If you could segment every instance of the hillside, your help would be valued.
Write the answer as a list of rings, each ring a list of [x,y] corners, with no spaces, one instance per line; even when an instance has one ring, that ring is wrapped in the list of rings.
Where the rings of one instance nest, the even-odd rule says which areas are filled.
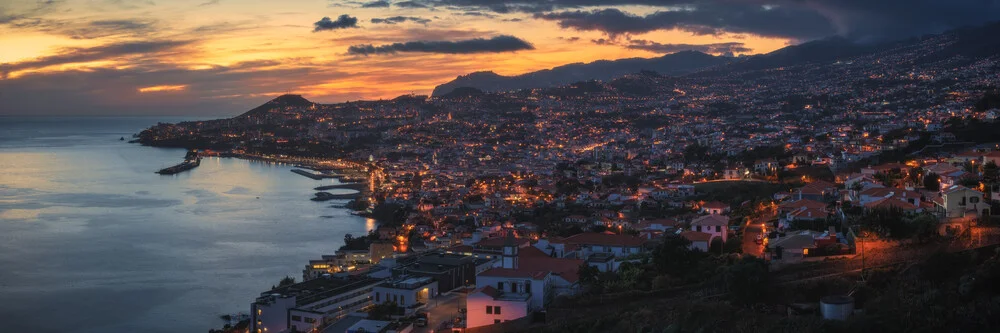
[[[693,72],[697,70],[728,63],[733,58],[719,57],[695,51],[685,51],[654,58],[633,58],[614,60],[602,60],[589,63],[576,63],[514,76],[503,76],[490,71],[476,72],[458,77],[454,80],[436,87],[432,93],[435,97],[444,95],[460,87],[471,87],[487,92],[505,91],[523,89],[544,88],[564,85],[576,82],[594,80],[608,80],[628,74],[643,71],[652,71],[666,75],[679,75]]]
[[[268,110],[279,107],[308,107],[313,105],[314,103],[306,99],[300,95],[290,94],[286,94],[275,98],[236,117],[241,118],[266,113]]]

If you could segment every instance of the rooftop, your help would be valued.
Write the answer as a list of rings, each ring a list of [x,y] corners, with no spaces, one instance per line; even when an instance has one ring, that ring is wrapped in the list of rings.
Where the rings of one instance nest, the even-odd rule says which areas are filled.
[[[296,297],[296,306],[302,306],[317,302],[321,300],[339,295],[357,289],[376,284],[383,280],[364,276],[358,276],[336,277],[327,276],[273,289],[262,293],[257,302],[265,302],[270,297]]]

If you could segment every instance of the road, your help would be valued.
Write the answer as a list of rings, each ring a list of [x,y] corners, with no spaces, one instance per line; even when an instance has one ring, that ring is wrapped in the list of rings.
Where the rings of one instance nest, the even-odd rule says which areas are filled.
[[[427,327],[416,327],[413,332],[422,333],[427,333],[434,332],[434,330],[441,327],[442,323],[452,321],[455,317],[459,315],[459,308],[465,307],[467,294],[462,292],[453,291],[441,295],[435,298],[430,300],[428,314],[429,319]]]
[[[743,236],[742,249],[743,253],[756,257],[762,257],[764,245],[756,244],[756,237],[759,235],[764,235],[762,224],[748,224],[743,231]]]

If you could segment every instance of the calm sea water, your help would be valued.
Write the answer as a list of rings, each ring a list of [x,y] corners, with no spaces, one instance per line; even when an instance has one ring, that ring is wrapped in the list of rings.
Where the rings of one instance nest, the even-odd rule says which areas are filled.
[[[338,202],[312,203],[313,187],[328,184],[334,180],[315,181],[289,172],[292,167],[234,159],[209,158],[193,171],[165,177],[152,172],[183,160],[184,150],[145,147],[118,141],[158,121],[177,122],[178,118],[44,118],[0,117],[0,332],[204,332],[222,325],[219,314],[249,311],[249,302],[287,274],[298,279],[307,260],[335,252],[346,233],[360,234],[374,227],[373,221],[350,215],[346,209],[330,207]]]

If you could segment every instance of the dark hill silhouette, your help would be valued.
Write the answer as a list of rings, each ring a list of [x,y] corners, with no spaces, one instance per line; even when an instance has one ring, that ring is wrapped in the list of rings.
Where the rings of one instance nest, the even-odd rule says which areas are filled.
[[[614,60],[602,60],[589,63],[576,63],[514,76],[502,76],[490,71],[476,72],[458,77],[454,80],[438,86],[434,89],[432,96],[442,96],[460,87],[473,87],[486,92],[506,91],[522,89],[544,88],[564,85],[576,82],[595,80],[609,80],[623,75],[645,71],[653,71],[666,75],[679,75],[693,72],[702,69],[727,63],[734,58],[718,57],[695,51],[684,51],[655,58],[633,58]]]
[[[308,107],[313,105],[314,103],[306,99],[300,95],[290,94],[286,94],[275,98],[237,117],[245,117],[262,114],[274,108],[287,107]]]
[[[470,87],[459,87],[444,95],[440,96],[440,98],[447,99],[457,99],[476,96],[480,96],[486,94],[481,90],[476,88]]]

